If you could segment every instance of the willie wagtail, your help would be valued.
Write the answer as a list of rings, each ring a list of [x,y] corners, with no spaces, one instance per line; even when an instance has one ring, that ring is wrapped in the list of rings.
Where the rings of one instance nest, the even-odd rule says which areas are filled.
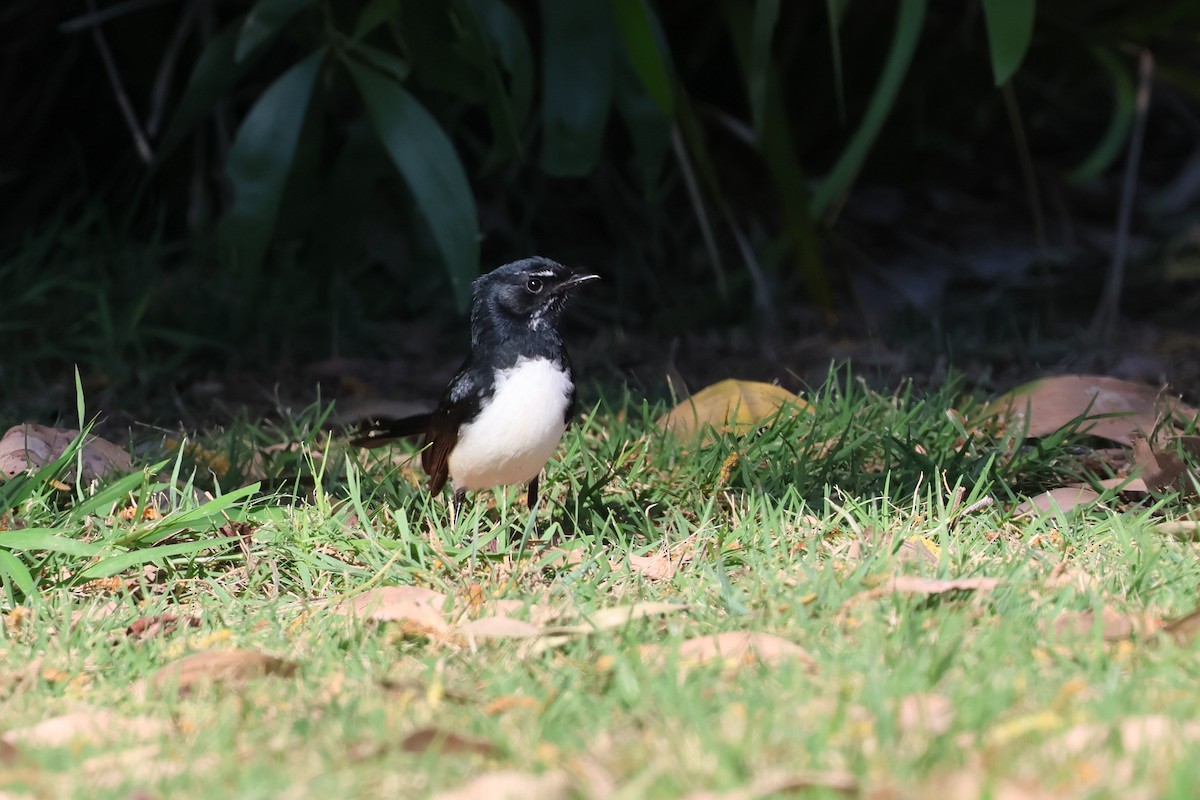
[[[429,490],[437,495],[450,480],[456,507],[469,491],[527,482],[530,511],[537,502],[540,472],[557,446],[575,409],[576,392],[570,362],[558,326],[559,317],[574,290],[600,276],[576,272],[545,257],[532,257],[502,266],[478,278],[473,286],[470,353],[431,414],[377,422],[352,441],[361,446],[374,447],[400,437],[424,434],[421,464],[430,477]]]

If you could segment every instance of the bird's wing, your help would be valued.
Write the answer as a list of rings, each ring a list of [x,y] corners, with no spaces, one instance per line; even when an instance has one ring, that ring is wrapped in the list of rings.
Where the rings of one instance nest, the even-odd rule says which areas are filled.
[[[468,361],[450,383],[436,409],[430,416],[425,434],[424,445],[421,455],[423,468],[430,477],[429,489],[432,494],[440,493],[449,476],[449,457],[457,443],[460,426],[475,417],[479,412],[481,398],[478,393],[479,382]]]

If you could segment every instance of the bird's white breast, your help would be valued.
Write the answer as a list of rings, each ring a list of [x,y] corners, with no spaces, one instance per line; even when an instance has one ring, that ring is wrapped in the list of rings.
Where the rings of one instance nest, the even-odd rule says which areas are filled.
[[[537,476],[556,448],[565,430],[565,415],[573,388],[570,376],[559,362],[542,359],[519,359],[514,367],[497,372],[493,395],[476,418],[460,428],[458,440],[449,457],[449,473],[455,489],[475,490],[530,481]]]

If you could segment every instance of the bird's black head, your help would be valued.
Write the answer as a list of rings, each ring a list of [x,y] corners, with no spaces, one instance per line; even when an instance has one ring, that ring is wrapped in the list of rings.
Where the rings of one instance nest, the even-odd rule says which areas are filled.
[[[504,265],[482,276],[475,281],[472,311],[472,329],[477,334],[494,327],[520,327],[535,331],[552,331],[567,301],[577,287],[599,278],[597,275],[578,272],[545,257],[532,257]]]

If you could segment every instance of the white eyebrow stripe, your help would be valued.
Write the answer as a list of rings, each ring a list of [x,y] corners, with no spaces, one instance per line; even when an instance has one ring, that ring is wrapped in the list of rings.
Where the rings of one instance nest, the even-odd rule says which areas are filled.
[[[558,276],[556,272],[547,270],[545,271],[530,273],[530,277],[549,278],[553,278]]]

